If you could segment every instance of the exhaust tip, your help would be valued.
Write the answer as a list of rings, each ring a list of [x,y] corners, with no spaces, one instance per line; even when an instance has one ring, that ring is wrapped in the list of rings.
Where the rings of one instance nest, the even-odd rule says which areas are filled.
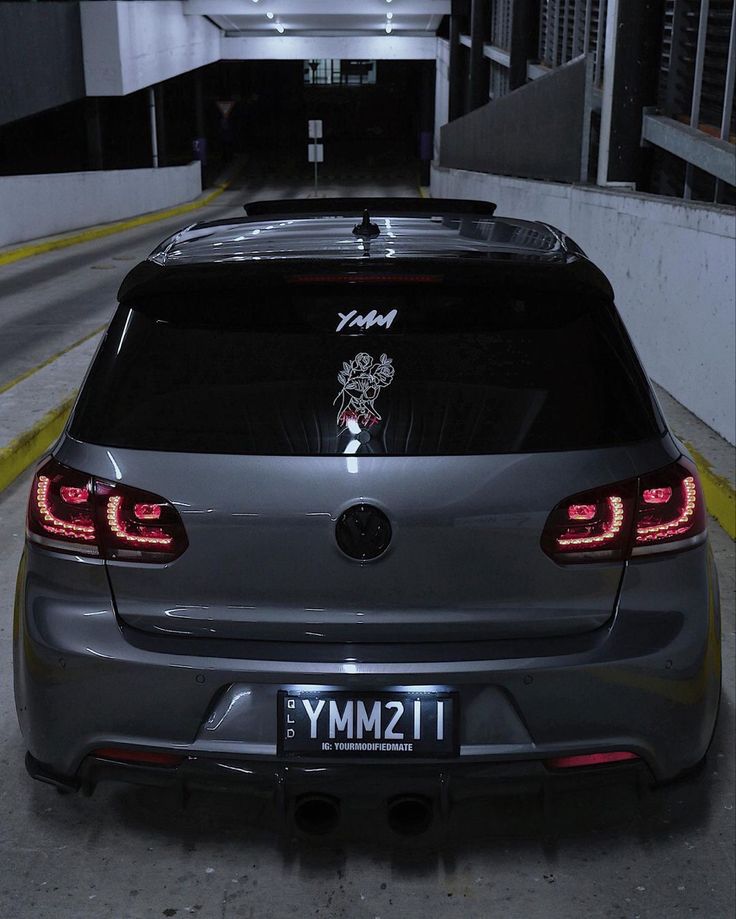
[[[339,802],[336,798],[326,795],[306,795],[301,797],[296,801],[294,809],[294,821],[296,826],[302,833],[310,835],[325,835],[333,831],[338,825],[340,818],[340,807]]]
[[[428,830],[432,824],[434,816],[434,811],[432,803],[429,798],[417,795],[402,795],[389,800],[387,807],[387,817],[390,828],[399,835],[410,836],[420,835]]]

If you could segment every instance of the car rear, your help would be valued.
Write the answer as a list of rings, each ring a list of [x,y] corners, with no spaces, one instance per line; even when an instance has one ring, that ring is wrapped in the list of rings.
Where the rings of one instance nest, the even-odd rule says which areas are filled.
[[[252,253],[236,265],[159,269],[150,282],[129,286],[87,378],[67,430],[34,478],[16,608],[16,697],[35,775],[73,785],[107,775],[148,781],[227,782],[272,787],[284,782],[318,789],[360,775],[403,791],[453,778],[454,786],[638,763],[657,779],[671,778],[703,758],[713,731],[720,685],[718,592],[705,532],[705,508],[696,470],[667,430],[606,286],[572,247],[553,263],[519,252],[480,259],[473,253],[353,262],[305,257],[263,260]],[[382,233],[400,232],[401,221],[386,219]],[[313,219],[301,232],[330,235]],[[267,228],[246,223],[242,237]]]

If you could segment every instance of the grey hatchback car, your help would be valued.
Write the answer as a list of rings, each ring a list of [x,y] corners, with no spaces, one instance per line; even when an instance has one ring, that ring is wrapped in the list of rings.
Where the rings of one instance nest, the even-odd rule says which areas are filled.
[[[695,465],[668,428],[613,302],[610,284],[573,241],[546,224],[497,217],[487,202],[397,199],[256,202],[242,218],[197,224],[167,239],[122,282],[118,305],[63,434],[33,476],[15,609],[15,693],[30,775],[62,788],[90,790],[105,777],[142,783],[241,787],[335,808],[340,794],[379,791],[394,803],[443,802],[517,779],[538,784],[563,775],[642,773],[653,782],[675,778],[703,760],[713,734],[720,693],[720,629],[717,578],[706,535],[705,505]]]

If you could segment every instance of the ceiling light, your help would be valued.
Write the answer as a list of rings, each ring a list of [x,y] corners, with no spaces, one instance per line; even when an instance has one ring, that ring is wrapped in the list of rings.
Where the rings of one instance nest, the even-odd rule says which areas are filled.
[[[279,22],[276,23],[276,28],[279,33],[282,34],[284,33],[284,26]]]
[[[272,20],[274,17],[274,13],[270,11],[266,12],[266,17],[270,20]]]
[[[385,29],[386,33],[389,34],[392,32],[392,26],[391,22],[387,22]]]
[[[388,20],[392,20],[393,18],[393,13],[391,12],[387,12],[386,17]]]

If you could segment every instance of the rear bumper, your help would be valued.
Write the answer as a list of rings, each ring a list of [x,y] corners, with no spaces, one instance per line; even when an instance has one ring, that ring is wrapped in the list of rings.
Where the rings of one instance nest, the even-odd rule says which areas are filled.
[[[451,763],[428,765],[403,764],[399,769],[395,764],[335,763],[318,768],[277,759],[269,761],[211,756],[190,756],[174,768],[117,762],[90,756],[85,758],[74,776],[60,775],[27,753],[26,768],[32,778],[64,790],[91,794],[100,782],[112,781],[177,790],[184,795],[196,790],[218,791],[259,795],[270,799],[287,810],[289,801],[311,794],[327,794],[340,799],[390,799],[409,794],[420,795],[438,803],[442,811],[466,799],[508,794],[538,794],[628,781],[645,788],[652,784],[653,775],[646,763],[640,760],[606,766],[565,770],[549,770],[541,761],[525,760],[515,762]]]
[[[71,784],[108,777],[202,784],[226,782],[254,786],[262,779],[271,791],[282,775],[306,781],[354,783],[357,769],[362,787],[376,775],[388,775],[401,786],[426,776],[454,775],[453,785],[504,783],[504,776],[545,778],[547,757],[626,749],[638,755],[656,780],[667,780],[694,766],[705,754],[714,728],[720,690],[720,624],[716,574],[706,545],[678,555],[644,560],[629,565],[616,614],[607,626],[581,640],[550,639],[546,645],[497,644],[498,656],[469,660],[401,660],[401,646],[387,646],[382,660],[338,659],[326,662],[184,655],[144,649],[127,640],[113,609],[103,567],[28,548],[19,575],[14,634],[16,697],[20,725],[37,771]],[[389,760],[279,760],[276,754],[276,695],[279,690],[317,687],[358,692],[421,687],[456,691],[460,701],[460,752],[449,761]],[[145,769],[88,759],[95,749],[112,746],[174,751],[187,757],[177,770]],[[452,645],[434,651],[451,658]]]

